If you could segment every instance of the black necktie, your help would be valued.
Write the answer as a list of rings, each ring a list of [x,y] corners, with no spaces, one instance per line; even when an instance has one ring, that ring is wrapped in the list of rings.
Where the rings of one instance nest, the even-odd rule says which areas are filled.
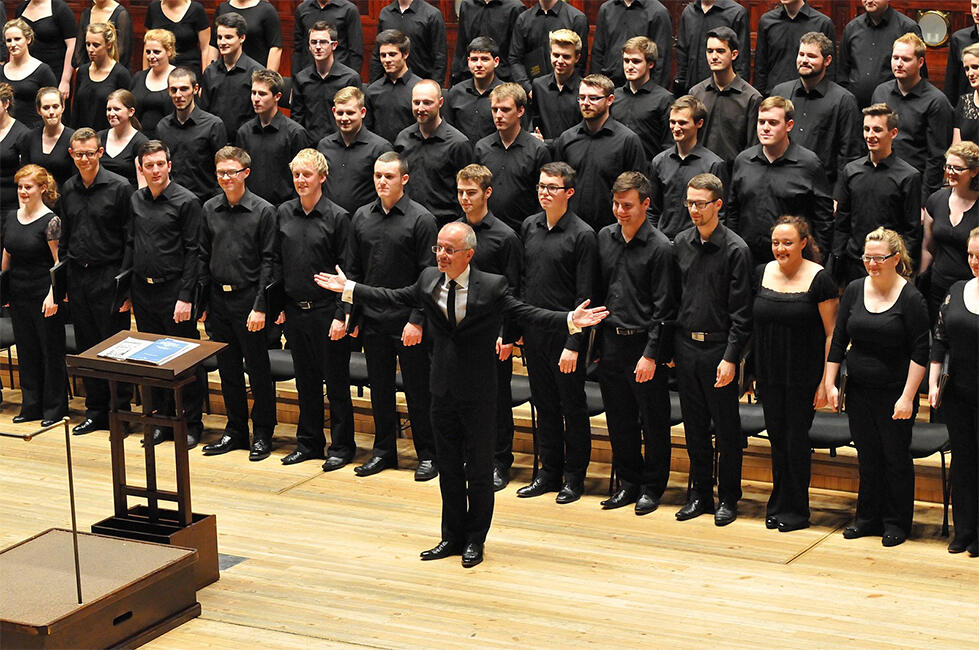
[[[456,292],[457,282],[454,280],[450,280],[447,301],[447,315],[450,326],[454,328],[456,325],[456,309],[455,305],[456,301]]]

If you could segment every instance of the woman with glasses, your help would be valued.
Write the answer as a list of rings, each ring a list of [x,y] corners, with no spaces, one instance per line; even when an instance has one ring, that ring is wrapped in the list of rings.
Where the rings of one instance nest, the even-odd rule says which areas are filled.
[[[942,397],[941,406],[950,437],[953,460],[951,471],[951,494],[955,535],[948,547],[948,553],[961,553],[967,549],[972,557],[979,556],[979,443],[976,436],[979,429],[979,385],[976,380],[979,366],[979,228],[973,228],[968,235],[968,262],[973,278],[954,284],[940,309],[935,335],[929,383],[929,404],[934,408],[938,407],[938,381],[945,355],[949,355],[948,380]]]
[[[924,235],[920,274],[930,269],[930,286],[926,296],[931,324],[935,322],[939,308],[953,282],[970,279],[971,274],[965,254],[968,235],[979,224],[979,145],[968,140],[951,145],[946,154],[945,175],[948,185],[931,195],[925,203],[924,224]]]
[[[101,159],[101,165],[107,169],[128,179],[134,188],[145,186],[145,182],[138,173],[136,162],[136,155],[139,147],[149,139],[140,131],[141,125],[135,114],[135,96],[127,89],[118,89],[109,94],[106,103],[106,118],[109,128],[98,132],[100,141],[104,149],[104,153]]]
[[[863,261],[869,277],[851,281],[842,295],[825,372],[824,387],[829,404],[836,409],[841,398],[835,382],[842,362],[846,357],[848,372],[846,407],[851,435],[858,452],[859,487],[855,521],[842,532],[846,539],[881,535],[883,547],[891,547],[904,543],[911,531],[914,500],[914,468],[909,449],[913,422],[918,408],[918,388],[924,376],[928,355],[929,321],[924,298],[908,279],[911,274],[911,262],[904,241],[896,232],[881,227],[868,234],[865,240]]]
[[[42,126],[33,130],[25,142],[26,148],[23,164],[32,163],[42,167],[51,174],[59,186],[77,171],[68,153],[70,138],[75,130],[62,124],[65,107],[60,91],[52,86],[39,89],[35,102],[36,111],[42,120]]]

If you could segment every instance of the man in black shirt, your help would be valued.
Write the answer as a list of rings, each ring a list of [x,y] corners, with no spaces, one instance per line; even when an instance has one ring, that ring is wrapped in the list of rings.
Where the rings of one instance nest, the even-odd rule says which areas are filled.
[[[922,174],[922,203],[942,186],[944,155],[952,140],[953,120],[953,109],[947,98],[920,74],[924,64],[926,49],[924,42],[912,32],[895,39],[893,44],[891,65],[895,80],[882,83],[875,90],[872,97],[873,103],[885,103],[898,113],[900,129],[893,145],[894,153],[909,163]]]
[[[430,370],[429,343],[423,336],[424,316],[421,310],[380,308],[367,304],[353,307],[347,330],[355,337],[361,330],[370,384],[375,438],[371,459],[354,470],[358,476],[370,476],[390,467],[398,468],[397,448],[398,418],[395,406],[395,383],[396,363],[400,364],[411,423],[412,437],[419,463],[415,473],[415,480],[427,482],[438,475],[430,414],[429,374]],[[398,288],[413,284],[424,267],[434,265],[432,250],[436,237],[436,221],[430,212],[407,196],[404,189],[409,180],[407,162],[396,152],[387,152],[379,157],[374,166],[374,181],[378,199],[358,209],[353,218],[347,257],[347,275],[351,280],[388,288]]]
[[[605,0],[599,7],[591,55],[591,72],[602,74],[612,79],[616,85],[622,85],[627,80],[620,55],[626,42],[638,36],[643,36],[655,43],[659,58],[657,67],[653,72],[653,78],[660,87],[668,84],[672,61],[673,35],[672,23],[669,12],[660,0]]]
[[[695,227],[681,232],[674,241],[677,282],[680,293],[675,339],[675,357],[692,487],[686,504],[676,514],[677,519],[683,521],[714,511],[713,488],[714,451],[711,439],[712,429],[717,439],[717,477],[719,505],[715,513],[715,524],[723,527],[737,518],[737,503],[741,496],[742,445],[745,441],[740,428],[739,388],[734,376],[751,333],[752,264],[750,252],[742,239],[719,222],[718,215],[722,205],[723,186],[718,178],[708,173],[692,178],[687,188],[686,204]]]
[[[220,118],[196,106],[195,97],[198,87],[195,73],[188,68],[178,67],[171,72],[168,79],[168,89],[175,111],[164,117],[158,122],[156,131],[159,139],[166,144],[175,163],[172,173],[173,180],[196,195],[199,201],[204,202],[219,191],[214,170],[214,154],[229,142],[224,124]]]
[[[615,178],[623,171],[639,170],[647,168],[647,160],[639,137],[609,115],[614,98],[612,81],[601,75],[589,75],[580,84],[578,94],[579,107],[583,121],[578,125],[570,128],[555,140],[553,145],[554,159],[566,162],[576,170],[576,191],[571,203],[572,209],[594,229],[606,225],[611,218],[611,203],[610,190]]]
[[[956,106],[962,94],[970,92],[971,87],[965,74],[962,59],[962,51],[968,46],[979,42],[979,0],[970,0],[970,13],[973,24],[969,26],[954,32],[949,39],[946,73],[944,80],[944,92],[952,105]],[[920,36],[920,27],[916,33]]]
[[[521,242],[514,230],[493,215],[488,208],[488,200],[493,192],[493,173],[483,165],[471,164],[459,171],[456,177],[459,203],[464,215],[459,221],[467,224],[474,230],[478,243],[472,261],[473,265],[482,271],[506,277],[511,295],[518,297],[523,253]],[[512,363],[511,356],[514,340],[519,337],[513,323],[506,321],[497,341],[496,352],[499,363],[497,367],[497,398],[495,458],[493,474],[494,490],[499,491],[508,484],[510,469],[513,463],[512,442],[514,429],[511,390]]]
[[[707,111],[707,117],[700,135],[700,142],[727,162],[730,168],[738,154],[756,142],[756,123],[758,106],[762,99],[761,94],[736,73],[733,64],[741,58],[738,41],[733,29],[720,27],[707,32],[706,59],[712,76],[692,86],[689,93],[704,103]]]
[[[373,180],[373,163],[382,153],[393,150],[393,145],[383,138],[369,131],[363,124],[366,113],[364,93],[357,87],[346,87],[337,92],[333,99],[332,111],[337,127],[337,131],[321,139],[316,148],[326,157],[330,167],[323,189],[324,193],[350,214],[376,198]]]
[[[604,509],[618,508],[634,503],[636,515],[648,514],[657,508],[668,481],[671,458],[670,405],[667,363],[672,361],[672,332],[665,326],[676,319],[676,307],[672,274],[674,265],[673,250],[668,239],[647,221],[646,212],[649,207],[651,187],[647,177],[631,170],[620,175],[612,186],[613,210],[617,223],[604,227],[597,235],[601,281],[599,295],[604,295],[609,304],[610,315],[600,328],[601,350],[598,373],[612,448],[614,470],[620,481],[619,491],[601,503]]]
[[[432,78],[443,84],[446,77],[447,55],[447,45],[445,21],[440,10],[424,0],[392,0],[390,4],[383,7],[378,14],[376,28],[378,33],[388,30],[397,30],[410,39],[412,46],[412,55],[408,62],[409,67],[421,78]],[[370,81],[378,80],[386,71],[376,51],[370,62]]]
[[[120,271],[130,217],[132,187],[127,180],[101,167],[99,161],[103,152],[98,136],[91,128],[85,127],[74,132],[70,138],[69,152],[78,170],[63,186],[58,209],[62,224],[59,259],[69,261],[68,289],[78,349],[86,350],[114,334],[129,327],[131,314],[114,310],[115,277]],[[73,428],[73,434],[80,435],[107,428],[110,399],[107,381],[84,378],[86,400],[84,421]],[[130,384],[120,383],[118,387],[116,407],[128,410],[132,390]]]
[[[313,63],[308,48],[308,30],[315,22],[324,21],[334,26],[338,33],[339,44],[335,56],[339,62],[359,73],[362,67],[364,48],[361,18],[357,6],[348,0],[304,0],[295,8],[294,43],[291,71],[300,71]]]
[[[867,275],[862,259],[866,235],[881,225],[895,231],[903,237],[917,269],[922,237],[921,212],[921,174],[909,164],[892,153],[892,142],[898,136],[899,122],[897,114],[885,104],[875,104],[863,110],[863,137],[870,154],[866,157],[849,163],[842,172],[837,188],[837,207],[832,252],[832,268],[835,276],[844,285],[853,280]]]
[[[581,78],[576,68],[576,64],[580,59],[582,51],[582,41],[577,33],[567,29],[555,31],[549,34],[551,74],[536,77],[532,83],[531,95],[537,136],[549,142],[558,136],[577,122],[580,116],[577,104],[577,93]]]
[[[208,296],[207,311],[203,316],[210,339],[227,344],[216,356],[227,417],[225,431],[220,441],[203,447],[204,455],[217,455],[248,447],[248,412],[243,361],[248,368],[249,384],[254,400],[252,412],[253,439],[248,460],[259,461],[269,457],[276,418],[275,391],[266,344],[266,320],[265,288],[276,279],[276,214],[272,205],[246,189],[245,182],[251,171],[252,158],[241,148],[228,146],[218,151],[215,157],[216,173],[223,192],[203,204],[200,235],[201,267],[201,283]]]
[[[411,93],[414,85],[422,79],[407,66],[410,50],[410,39],[396,29],[379,33],[376,40],[380,61],[384,71],[384,76],[370,84],[365,92],[367,112],[366,124],[368,129],[392,143],[402,129],[410,125],[414,120],[411,108]]]
[[[846,25],[840,42],[837,81],[855,95],[860,109],[870,105],[874,89],[882,83],[893,78],[890,63],[891,50],[894,40],[905,33],[912,32],[920,36],[922,31],[914,20],[890,6],[890,0],[860,0],[866,12],[859,15]],[[949,55],[949,66],[951,64],[955,38],[953,34]],[[946,75],[946,88],[949,80]]]
[[[122,268],[132,270],[131,303],[138,331],[194,339],[200,338],[196,324],[191,317],[193,301],[197,292],[200,265],[199,244],[201,205],[193,193],[170,179],[171,155],[165,144],[158,140],[150,140],[141,145],[137,154],[138,167],[147,183],[146,187],[136,191],[131,198],[132,216]],[[206,388],[206,374],[200,366],[194,380],[183,388],[183,403],[188,429],[187,448],[196,446],[203,430],[202,417],[203,392]],[[151,404],[159,413],[172,414],[174,410],[172,391],[154,389],[150,398],[143,394],[144,410]],[[152,436],[155,445],[173,434],[160,427],[153,427]],[[130,305],[124,304],[120,311],[126,311]]]
[[[830,58],[835,52],[835,26],[830,18],[811,7],[806,0],[780,0],[780,5],[762,14],[758,24],[755,55],[753,86],[764,95],[778,94],[771,90],[777,85],[795,78],[797,67],[796,63],[799,40],[805,33],[816,32],[825,35],[831,44]],[[834,79],[835,70],[830,70],[829,75],[830,80]]]
[[[793,127],[794,105],[785,98],[774,96],[764,99],[759,108],[757,130],[760,143],[743,152],[735,161],[727,207],[726,225],[743,238],[751,251],[755,265],[773,260],[770,233],[771,228],[779,217],[787,214],[805,217],[820,248],[828,251],[832,242],[833,219],[833,200],[823,165],[813,152],[791,141],[789,135]]]
[[[329,170],[323,154],[305,148],[290,163],[297,197],[278,207],[278,248],[286,300],[284,313],[286,334],[294,360],[299,406],[296,449],[281,460],[287,465],[327,456],[322,470],[333,471],[346,465],[356,454],[349,371],[350,357],[350,339],[346,336],[345,311],[336,297],[322,291],[313,281],[313,275],[323,269],[346,267],[345,258],[350,226],[350,215],[341,207],[327,198],[322,189]],[[330,413],[331,445],[325,450],[323,395],[324,382],[326,386]]]
[[[525,8],[521,0],[462,0],[458,5],[458,26],[456,42],[456,48],[451,67],[451,83],[456,84],[468,78],[469,72],[467,65],[467,46],[474,38],[485,36],[494,40],[499,49],[500,63],[496,73],[501,80],[511,79],[509,59],[511,37],[516,21]]]
[[[314,142],[336,131],[336,126],[332,113],[334,95],[341,89],[349,86],[360,87],[361,81],[359,73],[336,60],[334,53],[338,45],[336,27],[320,20],[310,27],[308,47],[312,55],[313,63],[304,69],[293,72],[293,78],[291,108],[291,118],[305,128]]]
[[[491,91],[490,97],[493,119],[497,132],[487,136],[476,144],[474,154],[476,162],[487,167],[493,174],[493,192],[489,199],[489,205],[495,216],[516,231],[520,229],[524,220],[539,209],[536,186],[538,173],[541,166],[550,161],[550,154],[545,144],[522,128],[521,122],[527,103],[527,94],[519,84],[508,82]]]
[[[675,94],[683,94],[700,82],[710,77],[713,68],[708,67],[709,54],[704,53],[709,33],[718,28],[727,28],[733,31],[733,40],[741,45],[740,55],[734,63],[735,73],[746,81],[750,75],[750,31],[749,16],[744,7],[732,0],[694,0],[683,8],[677,33],[677,65],[674,86]]]
[[[582,496],[591,447],[590,427],[584,391],[587,339],[584,333],[559,333],[528,326],[523,331],[524,350],[533,399],[536,407],[541,468],[531,483],[516,490],[519,497],[533,497],[559,490],[556,500],[560,505],[576,501]],[[566,305],[577,305],[592,294],[597,270],[596,240],[592,228],[567,207],[574,192],[575,171],[565,162],[551,162],[541,167],[538,184],[538,198],[544,211],[527,218],[521,230],[524,252],[522,300],[534,306],[563,311]]]
[[[435,82],[427,79],[416,84],[412,91],[412,109],[417,123],[404,129],[395,140],[395,148],[405,159],[411,171],[411,177],[407,189],[412,198],[427,208],[435,217],[439,225],[458,219],[459,211],[455,190],[454,173],[472,161],[472,145],[464,134],[441,118],[440,112],[443,102],[441,87]]]
[[[657,44],[644,36],[638,36],[628,40],[622,47],[621,60],[626,82],[615,91],[615,101],[612,113],[615,118],[639,136],[647,159],[651,159],[669,145],[668,112],[674,96],[651,78],[658,65],[658,53]]]
[[[582,76],[586,73],[587,51],[582,49],[581,44],[587,44],[589,31],[587,18],[584,13],[563,0],[537,0],[539,1],[522,12],[513,28],[509,58],[511,73],[511,80],[522,85],[527,93],[531,92],[531,82],[538,77],[547,75],[549,71],[548,62],[551,57],[551,36],[555,31],[568,30],[573,31],[579,38],[579,51],[583,56],[576,60],[577,74]]]
[[[488,37],[478,37],[469,43],[467,63],[472,77],[452,86],[446,94],[444,106],[444,119],[454,126],[469,138],[473,145],[481,139],[494,131],[493,122],[490,105],[490,92],[502,83],[496,76],[495,72],[499,63],[499,52],[495,41]]]
[[[831,186],[835,184],[838,174],[846,164],[860,156],[860,140],[859,111],[855,97],[848,91],[827,78],[827,69],[832,62],[833,42],[821,32],[809,32],[802,36],[798,45],[797,63],[798,79],[777,84],[772,91],[772,96],[781,96],[791,100],[795,107],[794,127],[792,133],[792,140],[816,153],[823,164]]]
[[[310,137],[304,128],[291,119],[284,116],[277,107],[283,91],[283,79],[278,73],[270,70],[258,70],[253,73],[251,90],[252,104],[256,116],[242,125],[238,130],[235,140],[236,144],[262,163],[249,174],[247,186],[252,192],[276,206],[281,204],[294,196],[288,163],[300,150],[311,145]]]
[[[250,96],[251,88],[251,75],[254,70],[262,69],[262,65],[243,53],[242,48],[246,38],[247,24],[240,14],[233,12],[220,15],[216,20],[216,41],[220,56],[209,64],[204,71],[201,92],[202,105],[224,122],[226,134],[234,134],[241,125],[253,116]]]
[[[698,174],[709,173],[719,177],[723,180],[727,178],[727,164],[718,156],[698,142],[698,136],[706,117],[706,109],[701,101],[690,95],[685,95],[676,100],[670,108],[669,125],[675,145],[653,158],[650,168],[651,195],[650,212],[651,223],[672,241],[679,232],[693,227],[684,203],[688,181]]]

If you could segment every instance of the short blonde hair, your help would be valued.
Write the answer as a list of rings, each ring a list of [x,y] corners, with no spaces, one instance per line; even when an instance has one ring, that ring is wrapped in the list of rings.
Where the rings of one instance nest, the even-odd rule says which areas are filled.
[[[915,56],[918,58],[924,58],[926,54],[927,48],[926,44],[918,35],[913,32],[908,32],[894,40],[894,43],[904,43],[913,47]]]
[[[568,29],[559,29],[549,33],[549,46],[558,45],[568,47],[574,47],[576,53],[580,54],[582,50],[582,42],[580,36],[572,30]]]
[[[779,108],[783,110],[786,122],[794,118],[794,105],[790,99],[775,95],[765,98],[759,105],[758,112]]]
[[[12,28],[16,28],[20,30],[29,45],[33,43],[36,34],[30,24],[23,19],[18,17],[7,21],[4,25],[3,32],[4,38],[7,31]]]
[[[895,231],[880,226],[866,235],[865,244],[874,241],[882,242],[886,243],[891,254],[897,254],[899,259],[897,267],[897,272],[904,278],[910,278],[912,271],[912,266],[910,256],[903,238]]]
[[[347,86],[336,92],[333,98],[334,104],[341,103],[356,102],[360,108],[365,106],[365,97],[363,91],[359,88],[352,86]]]
[[[316,149],[308,148],[304,148],[298,152],[289,164],[290,171],[294,171],[295,167],[300,165],[312,167],[318,173],[322,175],[327,176],[329,172],[328,162],[323,154]]]
[[[149,41],[155,41],[161,44],[168,57],[172,61],[176,55],[176,40],[174,34],[168,30],[158,28],[149,30],[145,33],[143,41],[144,45]]]

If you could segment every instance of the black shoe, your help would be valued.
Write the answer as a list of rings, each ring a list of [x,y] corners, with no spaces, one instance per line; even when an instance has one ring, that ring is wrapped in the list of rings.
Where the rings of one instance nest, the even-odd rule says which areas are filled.
[[[547,479],[542,473],[538,473],[537,477],[534,478],[531,483],[518,489],[516,492],[517,496],[523,498],[537,497],[546,493],[556,491],[560,488],[556,483]]]
[[[271,447],[270,442],[262,439],[257,439],[252,442],[249,455],[249,460],[254,462],[263,460],[269,457],[271,453]]]
[[[979,557],[979,540],[972,542],[967,548],[970,557]]]
[[[635,503],[639,495],[639,489],[636,485],[623,482],[621,488],[617,492],[607,499],[603,500],[601,503],[602,508],[606,510],[620,508]]]
[[[676,519],[680,521],[684,521],[695,518],[703,514],[714,512],[712,500],[705,499],[698,496],[691,496],[686,503],[675,515]]]
[[[154,427],[152,431],[152,441],[153,445],[158,445],[165,441],[172,440],[172,433],[170,430],[159,427]]]
[[[765,524],[766,528],[770,530],[779,528],[780,523],[777,517],[773,515],[768,515],[765,520]]]
[[[883,534],[883,529],[879,526],[875,526],[868,524],[855,524],[845,528],[843,532],[843,537],[846,539],[854,539],[869,536],[878,536]]]
[[[322,455],[298,449],[296,449],[281,459],[281,463],[284,465],[291,465],[310,460],[322,458]]]
[[[469,542],[463,550],[461,563],[463,567],[468,568],[474,567],[483,561],[483,544],[478,542]]]
[[[187,450],[194,449],[199,443],[202,435],[202,431],[194,429],[188,431],[187,436]]]
[[[443,559],[452,556],[461,554],[462,550],[459,544],[443,540],[431,549],[420,552],[421,560],[426,561]]]
[[[18,424],[39,420],[42,418],[40,416],[36,417],[27,416],[22,414],[19,414],[11,419],[14,424]]]
[[[438,476],[438,469],[434,460],[420,460],[414,474],[414,480],[419,482],[432,480]]]
[[[505,488],[508,484],[510,479],[509,474],[509,470],[498,466],[494,467],[493,476],[493,489],[497,492]]]
[[[328,472],[338,470],[348,464],[349,460],[345,458],[337,456],[329,456],[323,464],[322,468],[324,472]]]
[[[786,520],[780,521],[779,520],[778,527],[779,532],[785,533],[805,529],[810,527],[810,521],[801,519],[797,521]]]
[[[574,502],[580,499],[584,491],[583,481],[567,481],[560,490],[555,501],[559,504],[566,504]]]
[[[44,419],[40,422],[40,426],[43,427],[47,427],[55,424],[56,423],[61,421],[60,417],[59,419]]]
[[[91,418],[86,418],[84,421],[72,428],[73,435],[84,435],[99,430],[106,430],[109,428],[107,423],[97,421]]]
[[[203,447],[203,454],[209,456],[224,454],[234,450],[246,449],[248,445],[226,433],[225,433],[217,443],[208,444]]]
[[[660,506],[660,498],[651,494],[647,490],[643,489],[640,494],[636,502],[635,509],[635,514],[640,516],[652,513]]]
[[[894,547],[906,542],[907,536],[902,532],[895,532],[882,535],[882,546],[887,547]]]
[[[737,502],[721,501],[719,504],[715,513],[715,526],[725,526],[736,520],[738,513],[737,506]]]
[[[959,538],[957,537],[949,544],[947,549],[950,554],[957,554],[965,552],[969,548],[970,542],[965,539]]]
[[[365,477],[374,475],[390,467],[397,467],[396,461],[392,462],[385,458],[380,456],[374,456],[362,465],[354,468],[354,473],[358,476]]]

